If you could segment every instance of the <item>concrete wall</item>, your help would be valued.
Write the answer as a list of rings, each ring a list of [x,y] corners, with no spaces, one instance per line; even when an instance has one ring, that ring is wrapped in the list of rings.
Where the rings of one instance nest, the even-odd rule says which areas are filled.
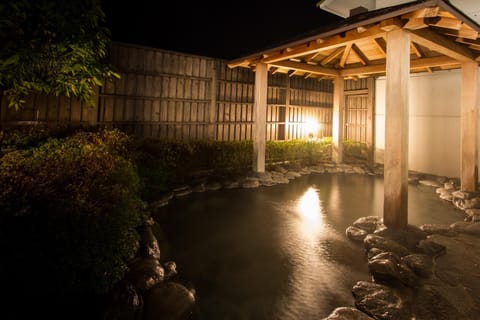
[[[460,116],[461,70],[452,70],[444,72],[415,74],[411,75],[410,88],[409,153],[409,170],[453,177],[460,177]],[[382,164],[385,142],[385,77],[376,79],[375,107],[376,133],[376,139],[375,161]]]

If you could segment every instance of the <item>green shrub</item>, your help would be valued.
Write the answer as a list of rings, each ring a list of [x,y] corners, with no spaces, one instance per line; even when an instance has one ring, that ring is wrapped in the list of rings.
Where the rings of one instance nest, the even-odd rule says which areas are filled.
[[[66,293],[104,293],[123,277],[128,261],[136,252],[138,237],[136,229],[141,223],[142,203],[138,196],[139,179],[133,163],[125,158],[129,141],[127,136],[117,131],[102,130],[96,133],[83,132],[64,139],[51,138],[38,147],[8,152],[0,160],[0,245],[3,261],[0,267],[1,276],[9,288],[24,291],[34,287],[50,294],[60,295]]]
[[[358,160],[362,160],[366,159],[367,151],[367,145],[364,143],[356,141],[349,139],[344,139],[343,144],[345,158],[352,160],[356,159]]]
[[[290,161],[299,162],[304,165],[309,165],[328,160],[331,158],[331,138],[325,138],[321,140],[304,140],[300,139],[296,140],[280,141],[267,141],[266,150],[266,159],[267,163],[272,163]]]

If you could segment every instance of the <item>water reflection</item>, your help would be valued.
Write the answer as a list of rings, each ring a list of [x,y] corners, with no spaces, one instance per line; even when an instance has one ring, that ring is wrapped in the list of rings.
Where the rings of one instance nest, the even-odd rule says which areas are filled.
[[[297,209],[301,217],[299,225],[299,230],[307,239],[314,240],[316,235],[322,230],[324,221],[322,216],[323,212],[319,195],[316,189],[311,186],[301,197],[298,202]]]
[[[325,315],[323,310],[327,309],[331,299],[335,297],[336,286],[341,282],[338,276],[342,266],[335,264],[332,258],[332,250],[336,243],[341,240],[342,235],[338,234],[327,222],[327,213],[323,206],[320,196],[320,191],[315,185],[311,185],[306,190],[297,200],[283,203],[280,209],[285,216],[282,243],[285,251],[285,255],[289,257],[291,270],[283,296],[277,305],[277,314],[279,319],[308,319],[320,317]]]

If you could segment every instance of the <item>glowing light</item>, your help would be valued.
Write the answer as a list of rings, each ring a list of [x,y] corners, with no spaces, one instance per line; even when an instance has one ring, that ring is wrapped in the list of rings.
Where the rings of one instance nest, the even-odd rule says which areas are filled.
[[[320,200],[317,191],[311,187],[306,191],[300,199],[298,203],[297,209],[302,219],[300,227],[303,234],[309,237],[314,237],[323,228],[322,209]]]
[[[308,137],[313,138],[316,136],[320,127],[319,123],[314,119],[312,118],[307,118],[305,122],[304,123],[304,127],[305,131],[308,136]]]

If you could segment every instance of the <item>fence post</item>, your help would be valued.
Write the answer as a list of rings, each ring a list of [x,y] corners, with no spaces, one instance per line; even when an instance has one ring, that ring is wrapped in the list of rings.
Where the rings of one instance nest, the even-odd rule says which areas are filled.
[[[210,103],[207,116],[208,118],[207,132],[207,136],[209,139],[216,140],[216,116],[217,106],[216,108],[217,102],[217,70],[218,70],[216,61],[213,61],[212,64],[211,74],[210,97]]]

